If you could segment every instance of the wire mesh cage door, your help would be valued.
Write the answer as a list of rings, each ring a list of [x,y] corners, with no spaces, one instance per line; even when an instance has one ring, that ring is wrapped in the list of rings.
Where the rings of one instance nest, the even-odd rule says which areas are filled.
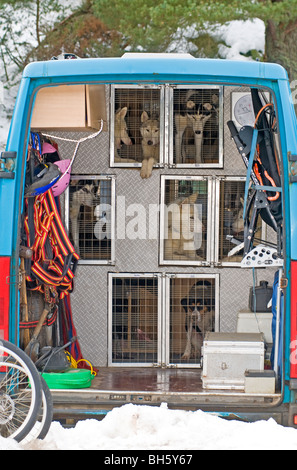
[[[154,85],[143,86],[125,85],[111,85],[111,109],[110,116],[111,122],[110,145],[111,159],[110,157],[111,166],[120,167],[140,167],[144,159],[153,158],[157,166],[163,163],[163,155],[164,121],[165,117],[164,108],[164,88]]]
[[[114,262],[115,222],[115,177],[112,175],[105,176],[83,175],[73,175],[65,195],[65,218],[66,226],[69,231],[70,239],[80,257],[79,263],[98,264],[111,264]]]
[[[167,360],[167,364],[179,367],[201,367],[201,361],[203,340],[207,331],[218,331],[219,327],[219,293],[218,288],[219,278],[217,274],[210,275],[196,274],[174,274],[167,277],[167,320],[168,324],[167,331],[168,343]]]
[[[215,238],[216,244],[216,262],[223,265],[230,265],[238,266],[242,259],[243,254],[244,226],[243,212],[244,204],[245,184],[246,178],[238,176],[234,177],[226,177],[218,178],[216,182],[216,234]],[[257,223],[254,240],[255,247],[259,242],[265,238],[265,224],[259,216]]]
[[[160,264],[196,265],[204,265],[209,264],[212,233],[211,215],[212,185],[210,178],[189,176],[185,177],[169,176],[161,176],[161,199],[160,222]]]
[[[115,274],[111,273],[109,276],[109,329],[110,333],[109,338],[109,365],[136,365],[151,366],[158,363],[160,354],[160,324],[161,306],[160,283],[160,276],[147,274]]]
[[[223,161],[223,92],[221,87],[208,85],[202,86],[186,85],[182,85],[172,88],[172,96],[170,102],[171,127],[170,132],[170,163],[175,166],[180,167],[222,167]]]

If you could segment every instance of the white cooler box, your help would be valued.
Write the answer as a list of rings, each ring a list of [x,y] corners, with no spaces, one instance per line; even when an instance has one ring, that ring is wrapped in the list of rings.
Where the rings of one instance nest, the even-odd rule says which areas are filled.
[[[203,344],[203,371],[202,380],[203,388],[208,389],[226,389],[245,390],[245,372],[248,370],[254,370],[259,371],[264,370],[264,337],[262,333],[218,333],[208,332],[205,337]]]

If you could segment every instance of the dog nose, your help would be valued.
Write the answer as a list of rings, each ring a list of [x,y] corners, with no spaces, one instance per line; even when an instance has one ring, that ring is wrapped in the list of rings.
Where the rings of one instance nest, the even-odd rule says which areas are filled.
[[[146,143],[149,145],[153,145],[153,141],[150,140]]]
[[[196,134],[198,135],[201,134],[201,130],[196,130],[195,133]]]

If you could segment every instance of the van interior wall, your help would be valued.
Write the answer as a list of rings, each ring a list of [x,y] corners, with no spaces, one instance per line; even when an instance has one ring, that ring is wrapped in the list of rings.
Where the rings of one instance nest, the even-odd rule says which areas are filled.
[[[90,264],[86,261],[79,263],[74,281],[74,290],[71,294],[71,303],[74,321],[78,334],[83,355],[95,365],[103,367],[108,364],[110,297],[109,273],[157,273],[164,274],[173,273],[189,275],[198,274],[206,276],[217,274],[219,279],[219,290],[217,299],[219,304],[219,315],[217,329],[223,332],[236,332],[238,313],[249,308],[249,294],[254,282],[257,286],[261,280],[268,281],[269,285],[273,284],[275,269],[269,268],[258,270],[244,269],[239,266],[217,265],[208,266],[194,265],[160,265],[160,242],[158,236],[147,239],[134,239],[120,236],[115,243],[115,264]],[[197,169],[185,168],[155,168],[150,178],[143,180],[139,174],[139,168],[126,168],[110,167],[110,140],[109,129],[105,129],[98,137],[85,142],[80,146],[71,171],[73,175],[115,175],[116,185],[116,201],[119,196],[125,196],[125,210],[117,208],[116,216],[117,228],[125,226],[132,218],[133,213],[127,213],[127,208],[137,204],[143,206],[147,215],[151,204],[160,205],[160,175],[172,175],[188,177],[193,175],[206,176],[222,176],[245,177],[246,169],[230,136],[226,123],[231,118],[231,93],[235,90],[225,86],[224,91],[223,159],[224,163],[223,168],[201,168]],[[87,135],[89,131],[58,129],[50,133],[62,138],[77,139]],[[71,158],[76,144],[61,139],[57,141],[61,158]],[[154,233],[159,234],[159,218],[155,218],[153,222],[157,226],[149,228]],[[110,86],[106,85],[106,103],[109,103]],[[65,194],[60,197],[62,209],[65,208]],[[108,121],[110,110],[106,104],[106,111]],[[271,236],[266,234],[267,240]]]

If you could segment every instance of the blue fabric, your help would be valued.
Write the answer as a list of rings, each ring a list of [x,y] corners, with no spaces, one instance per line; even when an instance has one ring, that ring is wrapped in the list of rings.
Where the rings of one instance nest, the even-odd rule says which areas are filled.
[[[276,325],[277,313],[277,293],[279,281],[279,270],[275,274],[273,286],[272,305],[272,331],[273,345],[271,355],[271,363],[272,369],[274,365],[275,349]],[[279,347],[277,363],[280,377],[282,376],[282,364],[283,342],[282,336],[283,324],[283,315],[284,301],[283,294],[281,291],[280,306],[280,317],[279,340]]]

